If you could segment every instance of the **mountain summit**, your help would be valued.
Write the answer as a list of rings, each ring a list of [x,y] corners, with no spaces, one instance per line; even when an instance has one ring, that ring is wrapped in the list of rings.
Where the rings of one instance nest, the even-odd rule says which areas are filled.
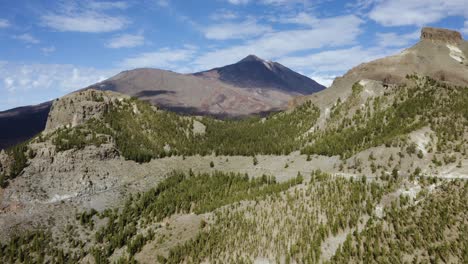
[[[424,27],[421,31],[421,38],[420,36],[421,41],[426,40],[433,41],[437,41],[447,43],[459,44],[463,42],[463,40],[462,36],[459,32],[452,30],[440,28],[426,27]]]
[[[237,63],[195,74],[196,76],[200,76],[218,79],[222,81],[238,87],[253,88],[272,88],[290,93],[307,94],[317,92],[324,89],[324,86],[305,76],[293,71],[286,67],[276,62],[264,60],[254,55],[249,55]]]

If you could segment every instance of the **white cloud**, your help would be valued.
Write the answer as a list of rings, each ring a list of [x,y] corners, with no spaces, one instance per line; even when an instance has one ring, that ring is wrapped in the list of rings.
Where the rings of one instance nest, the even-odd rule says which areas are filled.
[[[162,7],[168,7],[169,5],[169,1],[167,0],[157,0],[156,4]]]
[[[194,47],[189,46],[179,49],[174,49],[164,48],[159,50],[155,52],[150,52],[142,53],[136,56],[128,58],[121,62],[120,65],[125,68],[132,68],[153,67],[165,69],[175,69],[179,67],[179,63],[187,61],[193,57],[196,51]]]
[[[320,84],[321,84],[327,87],[331,86],[334,80],[337,76],[333,75],[313,75],[315,74],[311,75],[308,77],[314,80]]]
[[[304,3],[309,2],[306,0],[258,0],[260,1],[256,1],[257,2],[262,4],[271,5],[280,5],[296,3]],[[244,5],[254,1],[248,0],[227,0],[230,4],[237,5]]]
[[[320,21],[321,20],[304,12],[300,12],[294,16],[284,17],[277,20],[279,22],[287,24],[295,24],[312,26],[316,26]]]
[[[42,53],[47,56],[56,51],[56,50],[55,46],[48,46],[50,47],[45,47],[41,48]]]
[[[388,1],[378,1],[369,13],[369,17],[379,23],[385,26],[392,26],[415,25],[420,26],[439,21],[445,17],[459,15],[464,16],[468,16],[468,6],[466,0],[397,0],[390,0]]]
[[[395,50],[386,50],[379,48],[364,48],[361,46],[355,46],[350,48],[338,49],[319,52],[301,56],[284,57],[279,59],[279,62],[288,66],[298,68],[305,72],[315,71],[316,72],[342,72],[348,70],[361,63],[370,61],[390,54]]]
[[[14,39],[17,39],[26,43],[31,44],[37,44],[41,42],[36,38],[30,34],[28,33],[23,33],[25,34],[17,35],[13,36]]]
[[[219,10],[210,16],[212,20],[230,20],[238,18],[238,16],[235,12],[228,10]]]
[[[0,19],[0,28],[6,28],[10,26],[10,24],[8,20],[4,19]]]
[[[114,17],[103,14],[92,12],[86,12],[88,13],[75,14],[71,15],[53,14],[46,15],[41,18],[44,25],[56,30],[61,31],[68,31],[87,32],[91,33],[108,32],[119,30],[125,27],[129,22],[126,18],[120,17]]]
[[[242,39],[261,35],[267,32],[271,32],[272,30],[271,26],[262,25],[258,24],[255,20],[249,20],[239,23],[226,23],[213,25],[203,29],[206,38],[211,39],[221,40],[232,39]]]
[[[128,7],[127,3],[120,1],[114,2],[106,1],[102,2],[92,1],[70,1],[59,4],[58,10],[52,11],[40,17],[42,25],[53,29],[59,31],[89,32],[90,33],[109,32],[119,30],[127,26],[130,22],[127,18],[115,15],[108,15],[103,11],[114,9],[124,9]]]
[[[129,34],[124,34],[122,35],[116,36],[109,41],[106,45],[107,47],[116,49],[117,48],[129,48],[144,45],[145,41],[145,39],[143,35],[139,34],[135,35]]]
[[[118,72],[118,70],[102,70],[94,68],[80,67],[68,64],[24,64],[8,62],[4,62],[0,64],[0,95],[1,93],[0,104],[1,110],[12,108],[22,104],[37,104],[60,96],[103,80],[110,77]]]
[[[406,34],[388,33],[378,33],[376,34],[378,45],[382,47],[405,47],[416,40],[420,37],[420,32],[419,30],[414,32]]]
[[[286,56],[279,59],[279,62],[287,66],[303,72],[320,83],[326,85],[330,85],[335,76],[341,75],[352,68],[362,63],[367,62],[393,54],[397,52],[397,49],[386,49],[381,47],[365,48],[361,46],[353,46],[355,47],[341,49],[331,50],[308,54],[301,56]]]
[[[281,57],[291,53],[326,47],[334,47],[346,45],[351,45],[356,42],[356,38],[361,32],[360,25],[364,22],[359,18],[352,15],[343,16],[321,19],[317,26],[312,28],[296,30],[287,30],[268,33],[256,39],[251,40],[241,45],[210,51],[195,59],[194,64],[195,69],[199,70],[212,68],[220,65],[220,58],[224,61],[237,61],[249,54],[255,54],[266,59],[271,59]]]
[[[228,0],[228,2],[235,5],[246,4],[250,2],[250,0]]]
[[[464,23],[464,28],[460,30],[464,33],[467,34],[468,34],[468,21],[467,19]]]
[[[117,9],[124,9],[128,8],[128,3],[127,3],[123,1],[117,1],[113,2],[109,1],[104,1],[100,2],[90,1],[92,2],[88,2],[87,4],[90,8],[98,10]]]

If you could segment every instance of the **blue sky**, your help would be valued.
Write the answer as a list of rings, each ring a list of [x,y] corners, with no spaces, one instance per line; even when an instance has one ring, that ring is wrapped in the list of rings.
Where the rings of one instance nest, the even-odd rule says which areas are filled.
[[[250,54],[255,54],[265,59],[277,61],[326,85],[330,84],[334,78],[360,63],[396,53],[416,43],[422,26],[445,27],[461,31],[466,38],[468,31],[468,5],[465,0],[440,1],[436,0],[368,0],[346,1],[270,0],[142,0],[104,1],[90,0],[50,1],[2,0],[0,6],[0,110],[47,101],[112,76],[121,71],[141,67],[154,67],[185,73],[194,72],[233,63]]]

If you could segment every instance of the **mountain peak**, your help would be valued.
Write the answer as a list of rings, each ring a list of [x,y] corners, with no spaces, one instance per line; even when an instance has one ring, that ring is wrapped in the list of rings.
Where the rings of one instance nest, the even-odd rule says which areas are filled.
[[[463,41],[463,38],[460,32],[452,30],[440,28],[427,27],[423,27],[421,31],[421,40],[426,40],[437,41],[447,43],[455,43],[457,44]]]
[[[264,60],[260,58],[255,55],[251,54],[252,55],[249,55],[240,61],[241,62],[254,61],[258,61],[263,62]]]

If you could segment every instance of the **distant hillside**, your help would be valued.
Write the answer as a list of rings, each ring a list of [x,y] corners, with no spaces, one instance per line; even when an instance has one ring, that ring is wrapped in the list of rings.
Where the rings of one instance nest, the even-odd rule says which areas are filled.
[[[125,71],[111,78],[83,89],[110,90],[139,98],[161,108],[179,113],[198,115],[206,115],[223,118],[230,117],[243,117],[251,115],[261,115],[286,109],[288,101],[299,95],[307,95],[326,88],[305,76],[299,74],[277,63],[264,61],[252,55],[237,63],[206,72],[193,74],[181,74],[170,71],[148,68]],[[0,126],[5,129],[0,130],[0,149],[28,139],[44,129],[48,111],[48,107],[41,107],[39,113],[36,106],[27,106],[17,110],[12,110],[0,114]],[[220,71],[222,78],[212,78],[214,73]],[[8,118],[1,117],[5,114]]]
[[[192,74],[181,74],[169,71],[145,68],[123,72],[103,82],[87,87],[94,89],[115,91],[140,98],[162,108],[177,112],[201,115],[210,115],[220,117],[235,117],[266,113],[285,109],[289,100],[298,95],[307,95],[324,89],[325,87],[305,76],[299,74],[277,63],[265,61],[253,55],[251,55],[237,63],[208,71]]]
[[[21,107],[1,112],[0,113],[0,149],[4,149],[10,146],[17,144],[30,138],[44,130],[47,118],[52,102],[46,102],[38,105]]]

